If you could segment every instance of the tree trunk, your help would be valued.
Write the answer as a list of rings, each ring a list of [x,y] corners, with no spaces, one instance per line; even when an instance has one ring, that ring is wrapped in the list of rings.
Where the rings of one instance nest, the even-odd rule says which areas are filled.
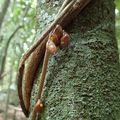
[[[13,74],[12,73],[13,69],[12,68],[12,64],[11,66],[10,77],[7,91],[7,96],[5,109],[4,116],[4,120],[7,120],[8,118],[8,110],[9,106],[10,94],[10,89],[12,81]]]
[[[5,16],[10,3],[10,0],[5,0],[3,4],[2,10],[0,12],[0,30],[1,32],[1,27]]]
[[[0,73],[0,79],[1,81],[3,77],[2,77],[4,73],[6,60],[7,56],[8,49],[11,41],[12,39],[18,31],[19,29],[23,27],[24,26],[19,25],[15,30],[10,36],[6,43],[5,47],[3,51],[4,51],[3,55],[1,59]]]
[[[44,103],[44,108],[42,112],[38,115],[38,120],[120,120],[120,79],[119,64],[118,51],[115,36],[115,23],[114,4],[114,0],[93,0],[79,15],[74,21],[70,23],[68,27],[66,27],[66,31],[71,35],[71,41],[70,45],[67,49],[63,50],[58,50],[57,54],[53,57],[50,57],[49,61],[48,70],[46,77],[44,88],[42,95],[42,99]],[[41,30],[44,30],[49,21],[51,21],[54,16],[58,10],[59,6],[61,5],[62,1],[59,0],[59,2],[57,5],[57,1],[53,0],[47,4],[39,0],[37,5],[37,18],[38,22],[37,23],[38,33],[41,33]],[[37,81],[34,86],[32,94],[31,102],[32,106],[33,106],[37,91],[38,81]],[[48,15],[44,13],[47,11]]]

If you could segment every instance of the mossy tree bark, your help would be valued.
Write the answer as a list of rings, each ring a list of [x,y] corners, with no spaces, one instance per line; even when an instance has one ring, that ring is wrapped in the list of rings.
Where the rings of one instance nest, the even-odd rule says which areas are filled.
[[[44,102],[44,108],[42,112],[39,116],[37,120],[120,120],[120,77],[119,64],[118,51],[115,36],[115,23],[114,4],[114,0],[92,0],[92,2],[81,12],[77,18],[72,21],[66,29],[66,30],[71,36],[71,41],[70,45],[67,49],[63,50],[58,50],[57,54],[49,59],[49,63],[48,70],[42,95],[42,99]],[[57,12],[60,5],[61,5],[62,1],[53,0],[47,4],[39,0],[37,5],[37,18],[38,22],[37,26],[38,34],[45,28],[48,23],[52,21],[52,19]],[[31,103],[33,105],[35,97],[37,91],[38,81],[37,81],[34,86],[32,94]]]

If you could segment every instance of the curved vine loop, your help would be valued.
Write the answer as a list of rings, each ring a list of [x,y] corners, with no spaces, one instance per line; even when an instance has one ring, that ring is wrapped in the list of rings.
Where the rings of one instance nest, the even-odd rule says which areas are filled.
[[[45,45],[47,41],[46,38],[48,38],[48,34],[54,29],[57,24],[61,25],[62,27],[63,28],[69,24],[67,23],[71,23],[69,22],[74,19],[80,12],[91,0],[64,0],[63,4],[60,9],[57,15],[57,16],[53,22],[45,31],[37,41],[24,53],[20,60],[18,70],[18,82],[17,86],[19,99],[22,110],[26,116],[27,118],[29,115],[29,111],[26,107],[23,99],[22,84],[23,77],[24,73],[24,68],[25,62],[31,54],[32,53],[36,50],[37,47],[41,44]],[[36,116],[36,114],[33,109],[33,115],[32,120],[35,120]],[[41,61],[44,59],[41,57],[40,61]],[[42,51],[45,51],[45,47],[44,50]],[[41,53],[44,54],[44,53],[45,52]]]

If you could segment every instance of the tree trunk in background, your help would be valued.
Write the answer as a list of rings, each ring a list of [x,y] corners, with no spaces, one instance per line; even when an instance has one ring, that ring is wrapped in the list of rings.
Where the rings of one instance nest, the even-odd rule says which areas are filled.
[[[7,96],[5,109],[4,116],[4,120],[7,120],[8,118],[8,110],[9,106],[10,94],[10,89],[12,81],[13,74],[12,73],[13,71],[12,66],[11,64],[11,69],[10,73],[9,77],[10,75],[9,82],[7,92]]]
[[[4,51],[3,54],[2,58],[1,56],[1,60],[0,73],[0,79],[1,81],[3,77],[2,76],[4,72],[5,68],[6,61],[8,49],[11,42],[11,41],[18,31],[19,29],[23,27],[23,26],[20,25],[16,27],[16,28],[10,36],[7,41],[5,47],[3,51]]]
[[[1,29],[4,19],[5,16],[7,12],[7,10],[10,4],[10,0],[5,0],[0,11],[0,35],[1,33]],[[1,60],[7,59],[6,58],[6,57],[7,56],[3,55],[3,59],[0,59],[0,65],[1,63],[0,70],[0,81],[2,78],[1,77],[4,71],[4,68],[5,64],[4,66],[5,62]],[[0,37],[0,41],[1,43],[3,39],[1,35]],[[0,55],[0,57],[1,57],[1,56]]]
[[[0,12],[0,30],[1,32],[1,27],[5,16],[10,3],[10,0],[5,0],[3,4],[2,10]]]
[[[42,112],[39,116],[37,120],[120,120],[120,77],[119,64],[118,51],[115,36],[115,23],[114,4],[114,0],[92,0],[92,1],[66,29],[66,30],[71,36],[71,43],[68,49],[62,51],[58,50],[57,54],[49,59],[49,65],[44,88],[42,96],[42,100],[44,101],[44,108]],[[61,0],[58,5],[56,1],[52,0],[52,2],[47,4],[39,0],[37,5],[37,15],[38,23],[37,21],[38,34],[45,28],[48,20],[54,16],[58,10],[58,9],[61,4]],[[34,86],[32,96],[31,103],[33,106],[37,90],[38,80]],[[47,12],[46,14],[43,12]]]

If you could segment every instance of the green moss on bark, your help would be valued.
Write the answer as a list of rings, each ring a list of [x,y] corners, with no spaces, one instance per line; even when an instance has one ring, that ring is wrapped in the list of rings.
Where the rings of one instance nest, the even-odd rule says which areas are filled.
[[[120,118],[119,114],[120,104],[120,79],[119,64],[118,51],[115,37],[114,10],[114,5],[113,0],[98,0],[100,1],[93,0],[80,14],[66,29],[71,35],[71,42],[68,48],[64,50],[58,50],[57,54],[51,57],[49,61],[47,73],[43,92],[42,97],[43,102],[44,100],[44,108],[42,112],[38,115],[38,120],[119,120]],[[32,106],[34,103],[35,94],[37,92],[38,80],[34,86],[32,100]],[[42,5],[40,4],[37,6],[39,7]],[[55,9],[54,7],[50,9]]]

